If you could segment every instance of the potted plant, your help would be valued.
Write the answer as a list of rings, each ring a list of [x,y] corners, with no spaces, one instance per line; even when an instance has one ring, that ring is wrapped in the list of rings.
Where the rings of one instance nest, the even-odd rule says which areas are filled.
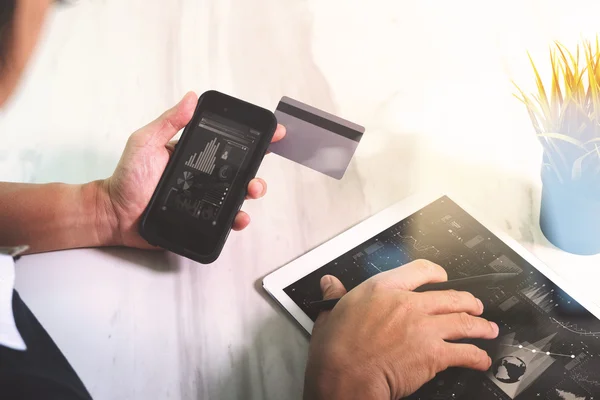
[[[558,42],[550,51],[552,78],[550,91],[547,93],[537,68],[529,55],[535,76],[537,92],[528,96],[517,86],[519,93],[515,95],[526,107],[536,133],[543,147],[543,164],[541,174],[543,186],[540,214],[540,226],[547,239],[557,247],[575,254],[588,255],[600,253],[600,45],[597,37],[595,45],[588,41],[578,45],[574,54]]]

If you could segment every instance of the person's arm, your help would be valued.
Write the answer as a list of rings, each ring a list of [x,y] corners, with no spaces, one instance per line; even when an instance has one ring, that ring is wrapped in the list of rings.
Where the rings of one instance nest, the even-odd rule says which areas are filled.
[[[72,248],[108,246],[118,244],[118,238],[114,236],[116,223],[105,192],[102,187],[103,181],[96,181],[87,184],[73,185],[59,183],[41,184],[0,183],[0,244],[4,246],[21,245],[26,244],[30,246],[30,252],[41,252]]]
[[[180,103],[146,126],[131,135],[116,170],[110,178],[81,185],[0,183],[0,246],[29,245],[32,252],[37,252],[86,247],[113,246],[124,246],[142,248],[153,248],[138,233],[140,217],[148,204],[173,151],[173,143],[169,142],[192,118],[197,102],[196,94],[188,93]],[[257,177],[248,184],[247,199],[260,199],[266,193],[266,182]],[[250,222],[249,216],[241,210],[236,216],[233,226],[234,231],[244,229]],[[272,141],[281,140],[285,134],[285,128],[279,124]]]

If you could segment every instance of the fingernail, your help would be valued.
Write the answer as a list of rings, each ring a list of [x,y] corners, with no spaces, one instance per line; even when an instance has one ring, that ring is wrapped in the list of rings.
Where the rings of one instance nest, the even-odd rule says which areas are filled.
[[[320,283],[321,290],[324,294],[330,286],[331,286],[332,282],[331,276],[327,275],[326,275],[321,278]]]
[[[496,335],[498,334],[499,330],[499,328],[497,324],[493,322],[489,321],[491,322],[489,322],[491,327],[492,327],[492,329]]]
[[[480,299],[476,299],[479,305],[480,310],[483,312],[484,308],[484,306],[481,300]]]
[[[250,187],[252,192],[250,196],[256,197],[260,197],[264,194],[265,190],[265,188],[261,181],[255,180],[251,183]]]

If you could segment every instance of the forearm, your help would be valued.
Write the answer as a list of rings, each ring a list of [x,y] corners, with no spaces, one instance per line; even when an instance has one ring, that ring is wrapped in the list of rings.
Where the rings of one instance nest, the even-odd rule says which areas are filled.
[[[100,180],[82,185],[72,185],[56,183],[42,184],[0,183],[0,246],[28,244],[33,253],[73,248],[106,246],[116,244],[117,240],[111,228],[110,214]]]
[[[377,377],[365,371],[359,374],[349,374],[342,376],[335,373],[328,373],[320,369],[314,369],[309,367],[306,372],[303,399],[308,400],[368,400],[391,399],[390,389],[387,383],[379,381]]]

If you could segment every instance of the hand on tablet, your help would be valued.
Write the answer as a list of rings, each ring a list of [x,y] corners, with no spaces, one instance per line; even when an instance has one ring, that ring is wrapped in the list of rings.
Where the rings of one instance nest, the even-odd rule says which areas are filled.
[[[498,325],[478,317],[483,311],[483,303],[467,292],[447,291],[416,293],[411,291],[424,284],[446,281],[448,276],[443,268],[428,261],[418,260],[399,268],[379,274],[366,281],[348,293],[338,279],[330,276],[322,277],[321,286],[325,299],[342,298],[332,311],[321,313],[314,326],[310,347],[305,382],[305,399],[399,399],[413,393],[440,372],[450,367],[462,367],[485,371],[491,367],[491,359],[484,351],[471,344],[454,344],[446,341],[469,338],[492,339],[498,336]]]

